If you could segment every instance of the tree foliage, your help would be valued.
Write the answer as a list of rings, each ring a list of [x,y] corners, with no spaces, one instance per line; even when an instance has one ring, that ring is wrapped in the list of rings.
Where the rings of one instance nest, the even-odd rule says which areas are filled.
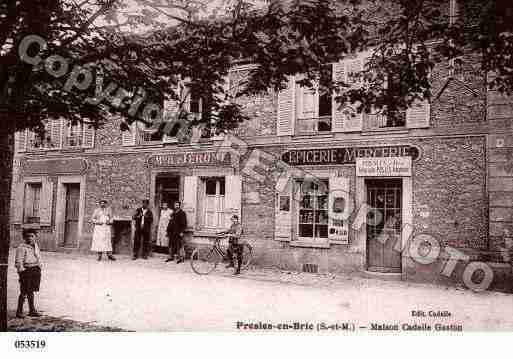
[[[114,114],[122,113],[130,122],[142,114],[127,113],[130,103],[137,94],[138,89],[144,89],[148,101],[183,100],[182,94],[176,92],[178,81],[187,79],[189,89],[200,95],[213,113],[225,115],[219,127],[232,128],[245,119],[232,94],[226,91],[225,78],[234,61],[250,61],[257,64],[239,95],[283,88],[289,74],[304,73],[303,85],[310,84],[321,76],[325,65],[364,50],[370,51],[366,69],[357,75],[363,80],[362,88],[351,88],[341,81],[324,83],[328,90],[336,90],[338,101],[357,103],[360,112],[382,107],[389,115],[404,109],[414,101],[431,97],[429,75],[436,63],[460,56],[469,51],[479,54],[483,73],[493,72],[489,85],[507,93],[513,88],[512,59],[511,5],[505,0],[474,0],[460,1],[458,19],[451,22],[449,10],[450,0],[391,0],[387,1],[361,0],[302,0],[258,2],[241,0],[209,1],[185,0],[128,0],[72,1],[47,0],[43,1],[8,1],[1,9],[0,37],[2,72],[2,88],[10,87],[9,109],[19,128],[38,125],[47,116],[62,116],[76,120],[89,119],[97,126]],[[28,34],[39,34],[48,40],[48,47],[42,54],[43,59],[56,54],[70,60],[70,66],[84,66],[92,71],[100,89],[105,89],[112,82],[119,88],[128,90],[132,98],[127,97],[121,106],[111,106],[107,95],[101,105],[85,100],[95,95],[95,85],[86,90],[64,89],[65,78],[56,78],[45,71],[43,63],[33,67],[20,61],[16,50],[22,38]]]

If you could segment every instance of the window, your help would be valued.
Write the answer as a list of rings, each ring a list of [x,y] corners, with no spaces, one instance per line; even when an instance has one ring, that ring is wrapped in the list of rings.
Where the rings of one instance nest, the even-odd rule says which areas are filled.
[[[296,114],[298,130],[298,134],[305,134],[330,132],[332,128],[331,120],[332,114],[332,93],[325,85],[331,83],[332,73],[332,65],[327,65],[323,70],[319,79],[318,83],[311,88],[302,87],[298,85],[296,89]]]
[[[328,205],[329,183],[328,179],[324,179],[319,182],[305,181],[300,180],[296,181],[296,193],[299,193],[298,229],[298,238],[301,240],[328,240]]]
[[[70,121],[67,126],[66,132],[66,136],[65,140],[66,146],[71,147],[80,147],[82,144],[83,135],[81,123],[70,124],[72,123]]]
[[[147,132],[138,129],[132,144],[133,145],[137,143],[144,144],[148,144],[173,143],[182,142],[193,136],[192,129],[181,130],[182,123],[177,123],[170,129],[164,124],[157,131]],[[199,95],[188,88],[187,85],[181,84],[179,87],[179,95],[184,104],[183,107],[186,113],[190,114],[193,116],[204,116],[203,112],[205,108],[204,100]],[[204,126],[200,128],[199,138],[209,138],[212,136],[213,130],[211,126]],[[178,102],[174,102],[176,106],[170,105],[168,106],[173,109],[169,112],[178,111]],[[166,118],[166,113],[164,113],[164,123],[170,120]],[[126,146],[130,143],[127,138]],[[169,131],[169,133],[165,133],[165,131]]]
[[[17,149],[21,151],[48,150],[55,150],[65,148],[92,148],[94,145],[95,130],[89,123],[87,118],[82,120],[86,122],[77,122],[73,124],[65,119],[61,118],[57,119],[52,118],[45,121],[43,131],[29,130],[19,133],[18,140],[20,145]]]
[[[205,112],[208,106],[206,104],[204,99],[199,96],[195,91],[191,91],[190,96],[188,112],[203,119],[202,125],[198,126],[199,131],[199,139],[210,139],[216,135],[216,129],[211,122],[207,121],[207,116],[210,115]]]
[[[225,212],[225,177],[209,177],[203,179],[204,197],[203,209],[204,207],[203,220],[204,226],[207,228],[224,229],[226,226],[227,220]]]
[[[40,133],[32,132],[30,135],[29,145],[31,149],[50,149],[55,147],[55,144],[52,142],[50,134],[48,132]]]
[[[385,115],[383,110],[378,110],[364,115],[364,126],[363,126],[365,130],[373,130],[386,129],[398,127],[406,127],[406,111],[396,111],[392,114]],[[395,93],[399,93],[401,85],[401,80],[397,74],[393,74],[389,73],[386,77],[385,88],[393,89],[395,86]]]
[[[25,207],[24,214],[24,223],[40,223],[40,207],[41,197],[42,183],[27,183],[25,187],[24,203]]]
[[[31,150],[40,150],[57,149],[61,148],[62,139],[63,121],[62,119],[57,119],[51,118],[45,121],[45,122],[43,131],[29,131],[28,138],[28,148]]]

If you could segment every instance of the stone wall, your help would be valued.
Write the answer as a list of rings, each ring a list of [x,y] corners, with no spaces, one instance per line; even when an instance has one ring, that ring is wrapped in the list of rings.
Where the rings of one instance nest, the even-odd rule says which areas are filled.
[[[486,189],[486,172],[485,135],[476,137],[420,139],[416,142],[422,150],[422,157],[413,163],[413,199],[414,225],[417,231],[426,231],[438,238],[441,243],[458,248],[481,249],[487,249],[487,215],[488,209]]]
[[[513,141],[512,137],[513,131],[513,97],[503,96],[493,90],[488,93],[488,118],[490,129],[490,134],[488,143],[489,161],[488,171],[489,175],[489,199],[490,207],[489,218],[490,252],[496,261],[508,261],[504,251],[511,253],[513,244],[505,239],[513,239]]]

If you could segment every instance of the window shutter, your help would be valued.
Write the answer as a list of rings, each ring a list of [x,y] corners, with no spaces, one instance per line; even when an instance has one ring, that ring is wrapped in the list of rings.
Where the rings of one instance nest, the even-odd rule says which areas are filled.
[[[275,211],[275,240],[288,241],[292,240],[292,207],[291,188],[293,184],[293,180],[290,180],[283,189],[284,190],[276,192]]]
[[[62,118],[55,119],[53,118],[49,120],[49,130],[50,140],[53,147],[54,148],[58,148],[58,149],[62,148],[62,144],[63,122],[64,122]]]
[[[184,179],[183,209],[187,216],[187,222],[189,228],[196,228],[196,217],[197,203],[198,181],[198,176],[185,176]]]
[[[361,131],[363,126],[363,113],[357,113],[356,109],[357,103],[352,104],[348,102],[342,109],[344,118],[343,127],[343,132],[350,132]],[[361,84],[360,80],[355,78],[351,76],[352,73],[356,73],[362,71],[364,67],[365,62],[365,58],[363,54],[359,54],[355,59],[349,59],[344,61],[345,69],[344,68],[345,82],[352,88],[359,88]]]
[[[18,131],[16,133],[16,138],[15,136],[16,142],[16,150],[19,154],[19,152],[24,152],[26,151],[27,143],[27,132],[28,132],[25,128],[24,130]]]
[[[349,231],[348,219],[343,220],[343,214],[348,214],[350,210],[348,207],[351,203],[351,198],[349,195],[349,178],[333,176],[329,178],[329,220],[328,237],[330,241],[335,241],[339,243],[349,243],[348,235]]]
[[[237,215],[241,220],[241,207],[242,185],[241,175],[231,175],[225,177],[225,211],[229,220],[232,215]]]
[[[20,182],[18,183],[13,183],[13,198],[11,202],[11,206],[12,222],[14,224],[23,224],[23,213],[25,200],[24,196],[25,192],[25,183]]]
[[[40,216],[40,226],[50,226],[51,224],[52,215],[53,193],[53,183],[47,179],[42,181],[41,195],[40,206],[39,210]]]
[[[406,114],[406,124],[407,128],[425,128],[429,127],[430,123],[430,103],[426,100],[422,101],[416,101],[407,109]]]
[[[336,94],[335,92],[332,98],[332,132],[344,132],[344,105],[335,100]],[[333,64],[333,69],[332,74],[334,82],[345,82],[345,64],[342,60]]]
[[[277,136],[290,136],[294,134],[295,105],[295,77],[290,75],[288,82],[287,87],[278,93],[278,100],[277,123]]]
[[[26,223],[29,216],[32,212],[32,208],[34,200],[34,191],[30,184],[29,183],[25,183],[24,190],[23,217],[21,222]],[[42,204],[41,197],[42,193],[40,193],[40,200],[39,204],[41,208],[41,202]]]
[[[93,127],[91,126],[86,122],[82,123],[83,129],[83,147],[86,148],[93,148],[94,146],[95,131]]]
[[[137,130],[135,120],[130,126],[129,130],[125,131],[122,131],[122,146],[134,146],[136,143],[136,134]]]
[[[165,100],[164,103],[164,112],[167,114],[175,113],[178,111],[179,107],[179,102],[175,100]]]

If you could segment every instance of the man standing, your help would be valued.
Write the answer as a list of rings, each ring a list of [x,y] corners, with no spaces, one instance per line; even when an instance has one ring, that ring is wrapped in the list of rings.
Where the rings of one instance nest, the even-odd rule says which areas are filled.
[[[139,252],[141,245],[142,240],[142,258],[146,260],[149,252],[151,230],[151,226],[153,221],[153,215],[151,211],[148,207],[149,201],[146,199],[142,201],[142,207],[136,209],[133,219],[135,222],[135,232],[134,237],[133,260],[138,259]]]
[[[176,201],[174,204],[174,211],[171,215],[169,223],[167,229],[169,240],[169,257],[165,262],[169,262],[176,258],[177,264],[183,262],[184,258],[180,255],[180,251],[183,246],[183,238],[184,232],[187,227],[187,221],[185,212],[181,208],[180,202]]]

